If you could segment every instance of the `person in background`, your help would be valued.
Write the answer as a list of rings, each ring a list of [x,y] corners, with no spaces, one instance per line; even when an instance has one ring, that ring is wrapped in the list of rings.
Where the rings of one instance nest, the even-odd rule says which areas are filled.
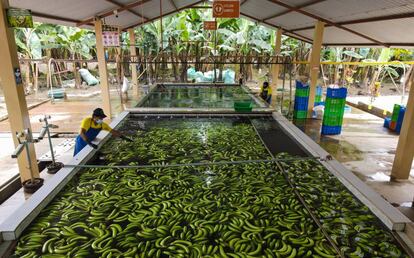
[[[125,138],[120,132],[111,128],[107,123],[103,122],[103,119],[107,117],[104,112],[101,108],[96,108],[93,112],[92,117],[88,117],[84,119],[81,124],[81,128],[80,133],[76,139],[75,144],[74,157],[78,153],[87,145],[91,146],[93,148],[97,150],[98,146],[91,142],[94,140],[101,130],[109,131],[114,137],[118,137]]]
[[[239,73],[238,80],[240,85],[243,85],[243,74],[241,73]]]
[[[271,87],[270,87],[268,82],[266,81],[265,81],[262,86],[260,92],[260,97],[269,104],[271,103],[272,92]]]

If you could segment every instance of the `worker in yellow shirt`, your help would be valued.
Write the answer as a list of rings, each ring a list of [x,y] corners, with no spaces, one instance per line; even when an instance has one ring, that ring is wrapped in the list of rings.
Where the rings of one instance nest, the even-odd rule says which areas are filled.
[[[265,81],[262,86],[260,92],[260,97],[269,104],[271,103],[272,91],[271,87],[270,87],[268,82],[266,81]]]
[[[93,111],[92,117],[89,117],[82,120],[80,134],[77,136],[75,146],[74,157],[78,153],[87,145],[91,146],[93,148],[97,150],[98,146],[91,142],[94,140],[101,130],[109,131],[114,137],[120,137],[129,141],[133,141],[132,140],[124,136],[118,131],[110,127],[107,123],[103,122],[103,120],[106,116],[101,108],[98,108]]]

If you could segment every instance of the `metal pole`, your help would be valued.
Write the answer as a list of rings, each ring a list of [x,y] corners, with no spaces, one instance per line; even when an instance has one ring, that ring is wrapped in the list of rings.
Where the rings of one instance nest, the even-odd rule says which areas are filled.
[[[282,89],[281,104],[281,108],[280,112],[283,114],[284,97],[285,83],[286,66],[286,63],[283,67],[283,78],[282,76],[283,80]]]
[[[22,133],[25,138],[25,139],[23,142],[24,147],[26,151],[26,155],[28,163],[28,165],[27,167],[30,172],[30,179],[33,184],[34,182],[34,177],[32,169],[31,161],[31,157],[29,147],[28,145],[31,140],[32,139],[30,130],[27,129]]]
[[[217,80],[216,67],[216,61],[217,45],[217,30],[218,29],[214,30],[214,56],[213,54],[214,61],[213,59],[214,65],[213,64],[214,73],[214,82],[213,80],[214,84]],[[217,19],[215,19],[216,25],[217,23]]]
[[[163,15],[162,0],[158,1],[160,2],[160,24],[161,36],[160,40],[161,38],[161,51],[163,51],[163,42],[164,44],[163,37]]]
[[[292,105],[292,93],[293,95],[292,88],[292,66],[290,66],[289,71],[289,85],[290,89],[289,104],[289,109],[288,113],[289,112],[288,114],[290,117]]]
[[[55,165],[55,158],[54,153],[53,146],[51,138],[51,136],[49,128],[49,124],[47,118],[45,118],[46,131],[48,136],[48,140],[50,148],[52,161],[53,165]]]

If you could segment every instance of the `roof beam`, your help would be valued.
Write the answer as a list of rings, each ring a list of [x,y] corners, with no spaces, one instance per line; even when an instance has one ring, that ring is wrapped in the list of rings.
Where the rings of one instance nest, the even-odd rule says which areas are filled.
[[[80,22],[82,22],[81,21],[69,18],[66,18],[53,15],[41,13],[35,12],[32,11],[32,15],[36,17],[50,19],[57,20],[59,21],[72,23],[76,24]]]
[[[240,3],[240,8],[242,6],[250,0],[244,0],[244,1]]]
[[[269,26],[283,30],[284,34],[290,37],[306,42],[311,44],[312,43],[312,39],[306,37],[296,33],[289,30],[287,30],[279,26],[277,26],[267,22],[264,22],[252,16],[242,12],[240,14],[246,17],[256,21],[260,23],[263,23]],[[288,34],[285,33],[287,32]]]
[[[359,46],[363,47],[366,46],[374,46],[377,44],[369,43],[327,43],[322,45],[327,46],[355,46],[355,47]],[[386,44],[390,46],[391,48],[392,46],[399,47],[414,47],[414,43],[405,43],[401,42],[393,43],[390,42],[389,44],[388,42],[384,44]]]
[[[312,0],[312,1],[305,3],[294,8],[297,9],[297,10],[300,9],[313,5],[314,5],[318,3],[326,1],[327,0]],[[264,21],[276,18],[277,17],[279,17],[294,11],[295,10],[289,9],[287,10],[274,15],[264,18],[263,21]],[[274,3],[271,1],[270,1],[270,2]]]
[[[413,18],[414,16],[414,12],[410,12],[410,13],[397,14],[393,15],[381,16],[374,17],[362,19],[350,20],[341,22],[337,22],[336,24],[341,25],[347,25],[363,23],[374,22],[384,21],[391,20],[409,18]],[[291,30],[293,31],[299,31],[306,30],[314,28],[313,26],[306,26],[308,27],[304,27],[293,29]],[[331,26],[333,25],[328,25],[325,27]]]
[[[196,5],[202,3],[206,1],[207,0],[200,0],[196,2],[182,7],[170,12],[163,14],[163,16],[167,16],[183,10],[191,8]],[[157,16],[157,17],[152,18],[145,21],[142,21],[128,26],[122,29],[124,30],[132,28],[146,24],[154,21],[158,19],[160,19],[161,16]]]
[[[377,44],[377,45],[381,45],[387,47],[389,47],[389,45],[372,38],[368,36],[353,30],[331,21],[321,17],[313,14],[301,9],[298,9],[285,3],[280,1],[281,0],[267,0],[269,1],[280,6],[284,7],[312,18],[326,23],[330,25],[341,29],[347,31],[360,37],[364,38]]]
[[[133,10],[132,10],[128,7],[127,7],[123,4],[119,3],[114,0],[106,0],[106,1],[111,3],[117,6],[118,7],[122,8],[126,8],[126,12],[127,11],[131,13],[140,18],[147,20],[148,18],[144,16]]]
[[[146,3],[152,1],[150,0],[138,0],[140,1],[135,1],[122,7],[115,8],[109,11],[107,11],[101,14],[97,14],[93,17],[88,18],[78,23],[77,22],[77,26],[81,26],[94,21],[96,17],[100,18],[104,18],[109,16],[114,15],[114,11],[116,11],[119,13],[123,11],[125,11],[131,8],[137,7],[142,5]]]
[[[174,9],[177,10],[178,9],[177,5],[176,5],[174,0],[169,0],[171,4],[172,6],[173,4]]]

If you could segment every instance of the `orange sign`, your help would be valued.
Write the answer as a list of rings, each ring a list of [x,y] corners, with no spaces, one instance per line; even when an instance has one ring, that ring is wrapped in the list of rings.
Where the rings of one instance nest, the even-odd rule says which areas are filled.
[[[215,21],[204,21],[204,30],[217,30],[217,22]]]
[[[240,14],[240,1],[238,0],[215,0],[213,3],[213,17],[218,18],[239,18]]]

